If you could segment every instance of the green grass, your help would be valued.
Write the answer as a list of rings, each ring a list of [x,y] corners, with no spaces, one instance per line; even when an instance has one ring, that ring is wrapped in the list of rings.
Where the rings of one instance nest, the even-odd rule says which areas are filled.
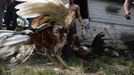
[[[86,62],[74,57],[75,58],[71,58],[68,62],[66,60],[67,65],[69,65],[71,67],[75,68],[75,70],[63,70],[61,67],[57,66],[57,63],[53,64],[54,65],[47,64],[47,58],[45,57],[40,57],[40,59],[36,59],[39,57],[34,57],[34,56],[24,64],[15,66],[1,65],[0,69],[0,73],[1,73],[0,75],[3,73],[7,75],[134,75],[134,60],[125,60],[121,58],[113,58],[104,56],[102,57],[97,58],[95,61],[90,62]],[[11,70],[14,69],[16,70],[10,72],[10,70]],[[4,68],[4,73],[3,71]]]
[[[132,60],[126,60],[119,58],[114,58],[106,57],[102,57],[100,58],[95,61],[91,63],[90,62],[90,66],[89,64],[87,68],[86,66],[86,72],[98,74],[97,75],[101,74],[104,75],[133,75],[134,73],[134,61]]]

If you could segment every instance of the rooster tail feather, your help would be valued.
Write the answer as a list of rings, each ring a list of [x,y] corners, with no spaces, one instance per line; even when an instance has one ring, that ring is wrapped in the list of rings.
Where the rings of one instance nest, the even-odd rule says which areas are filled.
[[[32,38],[28,35],[25,34],[21,35],[23,34],[19,34],[14,31],[7,31],[9,30],[5,31],[0,30],[0,58],[7,59],[5,58],[10,57],[11,59],[11,63],[15,63],[19,61],[23,62],[26,61],[33,51],[34,49],[34,45],[27,45],[28,41]],[[15,58],[16,56],[16,59],[13,60],[13,58]]]
[[[30,56],[33,52],[35,48],[34,45],[22,45],[21,47],[20,45],[19,51],[17,55],[11,58],[10,63],[24,63]]]

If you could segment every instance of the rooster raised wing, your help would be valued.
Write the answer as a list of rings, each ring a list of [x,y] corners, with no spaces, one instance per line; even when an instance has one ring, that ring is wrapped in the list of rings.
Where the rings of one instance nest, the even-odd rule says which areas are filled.
[[[63,66],[64,68],[68,68],[60,56],[60,51],[63,46],[64,46],[66,39],[67,32],[65,28],[67,28],[69,24],[70,24],[74,17],[74,13],[69,13],[67,9],[61,0],[16,0],[24,2],[16,6],[16,9],[20,9],[19,10],[17,13],[17,14],[26,18],[35,18],[32,23],[31,28],[32,26],[32,30],[27,30],[18,32],[5,30],[0,30],[0,58],[6,58],[10,56],[11,56],[11,60],[10,61],[11,63],[15,63],[19,62],[22,63],[26,61],[33,52],[36,46],[45,47],[46,47],[47,51],[51,54],[52,50],[54,50],[54,53],[56,57],[60,62]]]
[[[22,3],[17,6],[16,5],[16,9],[21,9],[16,13],[19,14],[21,16],[26,17],[24,18],[29,18],[41,16],[49,16],[49,20],[51,21],[55,21],[63,24],[65,23],[66,16],[68,15],[68,11],[64,4],[63,4],[61,0],[35,0],[37,1],[31,0],[17,0],[20,1],[24,1],[24,3]]]

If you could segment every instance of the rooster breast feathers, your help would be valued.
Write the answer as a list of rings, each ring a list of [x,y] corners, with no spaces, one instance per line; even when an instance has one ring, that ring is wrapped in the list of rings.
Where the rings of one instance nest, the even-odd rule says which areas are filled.
[[[16,6],[16,9],[20,9],[19,10],[17,13],[17,14],[26,18],[30,18],[37,17],[42,15],[49,16],[53,19],[50,20],[56,21],[60,21],[63,22],[60,20],[64,20],[68,14],[68,11],[64,4],[63,4],[61,0],[18,0],[16,1],[20,1],[24,2]]]

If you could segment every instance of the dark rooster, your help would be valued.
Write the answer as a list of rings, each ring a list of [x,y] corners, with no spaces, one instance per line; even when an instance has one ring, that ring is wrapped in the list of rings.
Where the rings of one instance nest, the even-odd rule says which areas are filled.
[[[94,39],[91,45],[92,49],[93,49],[93,53],[97,55],[102,55],[104,52],[105,48],[104,44],[105,46],[105,43],[103,37],[105,37],[105,34],[102,32],[101,32],[97,34]]]
[[[76,56],[80,58],[85,60],[90,61],[90,59],[96,58],[94,56],[94,54],[100,55],[102,52],[103,54],[103,52],[105,48],[102,46],[105,44],[103,39],[101,38],[105,36],[104,35],[103,33],[98,33],[100,34],[97,34],[93,41],[91,45],[80,45],[80,40],[77,34],[76,33],[73,37],[73,44],[72,42],[73,47],[73,51]]]

